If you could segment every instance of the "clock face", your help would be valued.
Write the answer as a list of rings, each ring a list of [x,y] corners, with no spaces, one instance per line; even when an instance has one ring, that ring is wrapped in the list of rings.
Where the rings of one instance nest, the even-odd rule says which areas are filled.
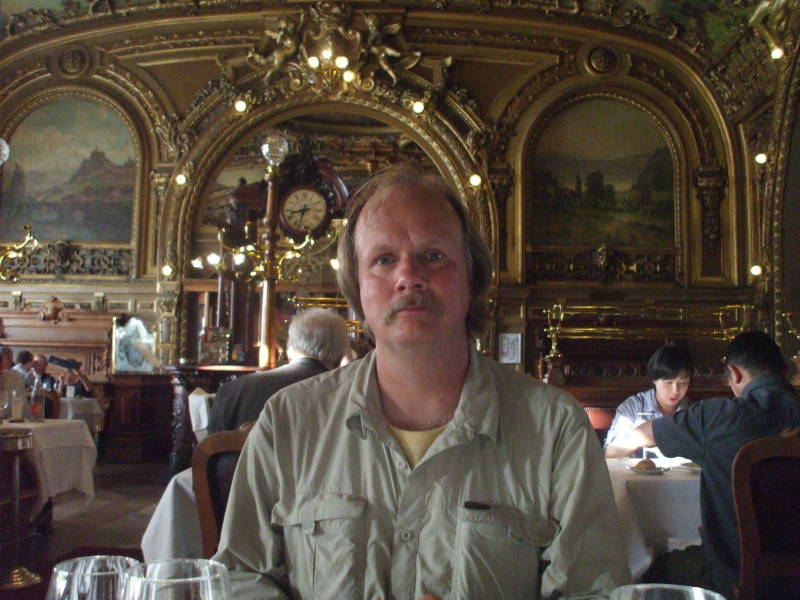
[[[319,229],[328,220],[328,207],[324,197],[318,190],[308,187],[298,187],[288,193],[283,202],[280,215],[283,226],[289,233],[298,236],[304,236]]]

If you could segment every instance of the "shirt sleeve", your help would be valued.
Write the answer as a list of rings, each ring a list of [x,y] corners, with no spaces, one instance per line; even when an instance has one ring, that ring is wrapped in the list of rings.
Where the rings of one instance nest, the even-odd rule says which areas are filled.
[[[552,543],[543,551],[543,557],[548,563],[542,575],[541,598],[594,598],[630,582],[630,575],[608,471],[597,444],[596,436],[587,419],[583,422],[573,414],[556,441],[550,509],[558,528]]]
[[[660,418],[653,421],[653,432],[656,444],[660,451],[667,457],[684,457],[695,462],[701,462],[705,454],[706,438],[706,426],[713,420],[712,415],[715,411],[716,399],[709,399],[697,403],[684,410],[677,412],[673,415]]]
[[[239,600],[272,600],[289,598],[282,590],[288,588],[282,537],[273,530],[271,523],[271,510],[277,500],[275,490],[279,489],[270,415],[265,411],[251,430],[236,469],[222,527],[219,549],[214,558],[224,563],[229,568],[232,590],[232,598]]]

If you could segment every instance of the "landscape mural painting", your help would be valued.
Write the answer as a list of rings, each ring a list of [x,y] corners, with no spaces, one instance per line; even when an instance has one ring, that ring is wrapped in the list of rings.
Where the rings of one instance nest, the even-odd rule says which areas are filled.
[[[10,137],[11,156],[3,167],[0,194],[0,240],[15,240],[23,238],[23,225],[30,222],[34,235],[41,241],[131,243],[136,171],[134,143],[130,130],[119,114],[105,105],[87,99],[65,96],[37,108],[22,121]]]
[[[664,137],[650,116],[635,106],[622,101],[591,98],[568,108],[551,121],[536,144],[533,162],[533,239],[536,246],[570,246],[597,247],[603,243],[618,247],[674,247],[674,193],[672,157]]]

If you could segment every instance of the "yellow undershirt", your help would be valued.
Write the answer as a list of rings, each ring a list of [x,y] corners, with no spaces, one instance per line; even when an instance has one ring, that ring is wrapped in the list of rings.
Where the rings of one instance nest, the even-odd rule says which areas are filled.
[[[420,462],[429,448],[442,431],[446,428],[446,424],[438,428],[424,431],[411,431],[398,428],[387,423],[390,430],[400,445],[412,469]]]

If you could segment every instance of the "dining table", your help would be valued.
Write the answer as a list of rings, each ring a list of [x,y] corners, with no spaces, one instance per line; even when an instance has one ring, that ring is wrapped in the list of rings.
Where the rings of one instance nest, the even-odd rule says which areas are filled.
[[[0,425],[0,431],[10,431],[29,430],[32,434],[32,447],[25,451],[25,459],[33,465],[38,492],[38,497],[31,511],[31,519],[37,517],[49,499],[66,492],[76,491],[89,498],[94,497],[94,468],[97,457],[97,449],[85,421],[72,419],[46,419],[42,421],[6,422]]]
[[[700,543],[699,530],[701,523],[699,494],[700,490],[700,474],[698,468],[685,459],[666,458],[654,459],[657,469],[645,472],[633,470],[639,459],[617,458],[606,461],[627,554],[628,562],[634,581],[638,581],[647,570],[655,556],[660,552],[677,549]]]

